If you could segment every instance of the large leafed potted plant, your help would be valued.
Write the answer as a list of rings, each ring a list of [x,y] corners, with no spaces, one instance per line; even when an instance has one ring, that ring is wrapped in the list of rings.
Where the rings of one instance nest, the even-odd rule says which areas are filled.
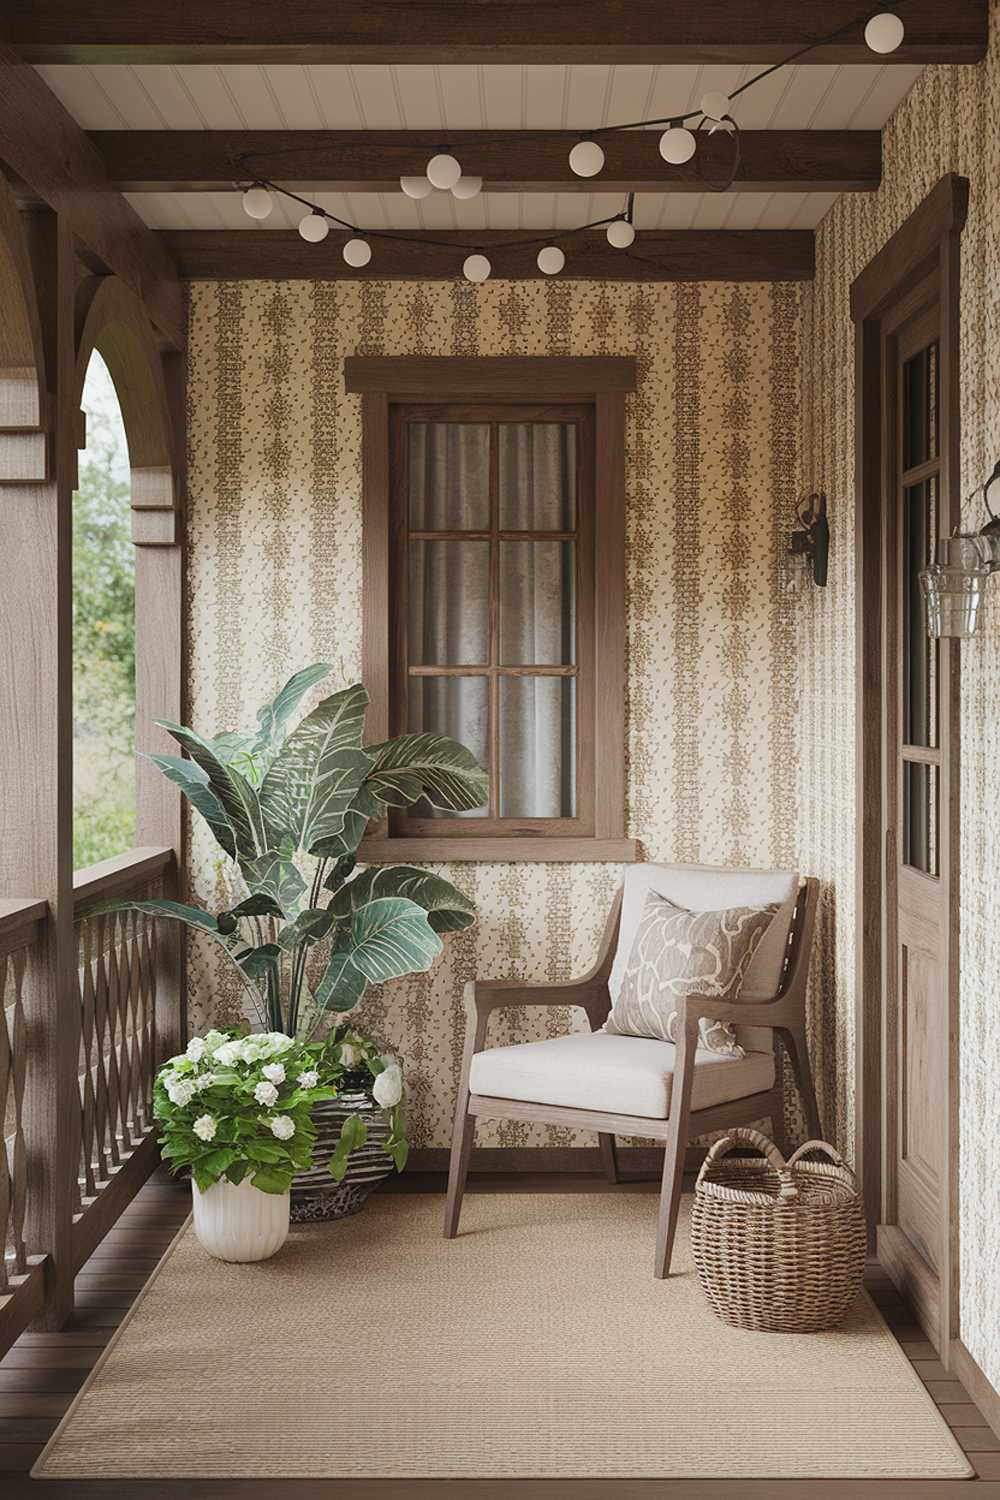
[[[297,672],[259,713],[255,729],[206,737],[185,726],[162,723],[187,756],[154,755],[149,758],[182,790],[233,864],[239,897],[218,913],[166,899],[110,902],[97,910],[130,908],[184,923],[216,943],[240,978],[248,1012],[263,1033],[281,1035],[315,1049],[315,1070],[325,1098],[305,1101],[314,1132],[324,1109],[337,1111],[336,1086],[346,1077],[352,1097],[369,1097],[384,1126],[378,1142],[388,1166],[402,1167],[406,1153],[400,1064],[359,1033],[348,1033],[342,1019],[357,1006],[369,984],[380,984],[430,967],[442,947],[442,934],[465,928],[476,919],[472,903],[445,878],[413,866],[358,867],[358,848],[370,821],[423,798],[441,811],[469,811],[485,803],[487,774],[467,748],[444,735],[411,733],[377,744],[363,743],[367,691],[358,683],[324,698],[293,727],[291,723],[306,693],[332,670],[324,663]],[[355,1110],[337,1122],[336,1148],[331,1155],[333,1177],[344,1180],[351,1151],[365,1145],[369,1127],[362,1110]],[[197,1183],[197,1145],[189,1161]],[[271,1192],[266,1175],[257,1188]]]

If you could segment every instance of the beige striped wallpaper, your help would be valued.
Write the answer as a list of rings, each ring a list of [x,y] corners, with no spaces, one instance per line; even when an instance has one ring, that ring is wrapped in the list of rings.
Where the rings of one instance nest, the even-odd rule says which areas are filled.
[[[854,1002],[854,764],[855,760],[853,506],[854,485],[853,330],[847,305],[850,282],[946,171],[957,171],[971,179],[970,211],[962,242],[961,276],[962,494],[980,486],[1000,454],[1000,6],[993,0],[990,57],[978,66],[927,69],[884,130],[884,181],[877,195],[843,195],[818,230],[816,282],[805,293],[803,383],[804,477],[832,495],[833,546],[829,589],[807,596],[802,616],[797,800],[803,862],[826,881],[828,894],[821,938],[818,979],[829,1042],[837,1058],[838,1118],[850,1125]],[[1000,583],[992,583],[981,636],[963,648],[961,698],[962,731],[961,964],[961,1337],[994,1384],[1000,1386],[1000,1143],[996,1103],[1000,1064],[1000,921],[1000,828],[997,811],[997,764],[1000,757]],[[978,509],[965,518],[970,527],[981,525],[986,513]]]
[[[784,285],[616,285],[490,282],[486,284],[237,283],[193,286],[190,349],[190,693],[192,721],[212,731],[245,723],[287,672],[317,658],[334,661],[341,683],[358,675],[360,656],[360,417],[358,400],[343,394],[342,361],[346,354],[629,354],[639,361],[639,386],[628,412],[628,823],[648,859],[787,866],[796,856],[795,661],[804,596],[785,593],[784,541],[798,490],[800,289]],[[433,973],[394,984],[365,1003],[365,1020],[401,1051],[408,1065],[411,1126],[416,1144],[447,1145],[462,1038],[461,986],[471,976],[569,977],[591,961],[620,870],[606,865],[456,865],[448,872],[478,903],[479,925],[450,939]],[[191,968],[191,1024],[232,1016],[238,999],[209,954],[198,952]],[[194,892],[205,903],[222,896],[213,846],[196,830],[193,846]],[[482,1141],[512,1145],[571,1141],[565,1134],[512,1123],[483,1129]],[[510,1040],[543,1033],[504,1017],[496,1034]],[[551,1014],[531,1027],[563,1028],[568,1018]]]

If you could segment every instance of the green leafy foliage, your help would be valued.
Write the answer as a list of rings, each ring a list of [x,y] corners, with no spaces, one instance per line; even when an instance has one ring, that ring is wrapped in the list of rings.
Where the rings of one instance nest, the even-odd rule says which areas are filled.
[[[459,930],[474,921],[473,904],[444,878],[408,865],[356,871],[357,850],[370,816],[381,816],[387,806],[425,798],[442,808],[467,811],[481,804],[487,792],[487,775],[464,746],[441,735],[408,735],[372,748],[362,746],[367,695],[360,683],[326,696],[289,732],[291,718],[307,692],[329,672],[321,662],[294,674],[257,716],[257,730],[228,731],[210,740],[184,725],[163,724],[188,755],[151,757],[207,822],[220,846],[238,864],[247,894],[218,916],[167,901],[115,903],[183,921],[221,944],[263,1021],[274,1030],[295,1036],[307,1011],[315,1028],[328,1013],[346,1013],[357,1005],[369,983],[380,984],[429,968],[442,949],[440,934]],[[303,851],[314,860],[309,881],[297,861]],[[309,995],[307,960],[309,973],[318,976]],[[323,945],[318,965],[312,961],[313,951]]]

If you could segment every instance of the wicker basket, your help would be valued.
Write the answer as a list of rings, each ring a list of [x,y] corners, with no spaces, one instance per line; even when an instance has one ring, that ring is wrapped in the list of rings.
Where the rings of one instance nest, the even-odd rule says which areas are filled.
[[[712,1146],[697,1178],[691,1224],[691,1244],[700,1285],[714,1311],[726,1323],[744,1329],[810,1333],[832,1327],[840,1321],[861,1287],[866,1254],[866,1230],[863,1208],[853,1174],[831,1145],[817,1141],[806,1142],[786,1163],[776,1146],[758,1131],[738,1127]],[[729,1156],[735,1146],[753,1146],[762,1157]],[[803,1159],[812,1152],[825,1152],[828,1162],[808,1162]]]

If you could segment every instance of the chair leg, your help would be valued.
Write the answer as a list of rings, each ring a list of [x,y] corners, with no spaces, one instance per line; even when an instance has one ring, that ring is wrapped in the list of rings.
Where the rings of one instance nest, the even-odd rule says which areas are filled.
[[[620,1181],[615,1135],[608,1133],[599,1133],[599,1143],[602,1166],[608,1182],[614,1184]]]
[[[459,1101],[459,1110],[456,1117],[451,1148],[445,1214],[444,1235],[447,1239],[456,1237],[475,1132],[475,1117],[467,1112],[467,1095]]]
[[[822,1139],[822,1128],[809,1058],[805,1028],[784,1029],[781,1034],[788,1053],[796,1083],[805,1109],[808,1137],[812,1139]]]
[[[677,1047],[670,1105],[669,1127],[663,1169],[654,1266],[654,1277],[662,1280],[669,1274],[683,1182],[683,1174],[689,1130],[689,1113],[694,1070],[694,1056],[697,1033],[696,1019],[692,1029],[688,1024]]]

